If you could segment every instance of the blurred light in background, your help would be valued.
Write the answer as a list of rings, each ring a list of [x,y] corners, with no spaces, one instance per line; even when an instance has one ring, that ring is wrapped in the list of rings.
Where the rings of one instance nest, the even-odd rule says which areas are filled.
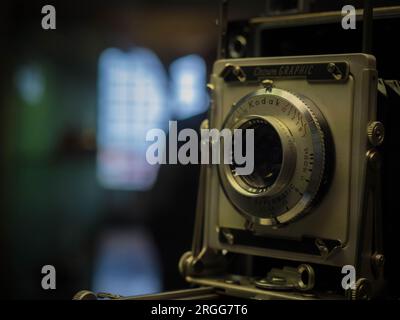
[[[25,103],[32,106],[37,105],[40,101],[43,95],[45,88],[45,82],[43,73],[40,67],[36,65],[25,65],[20,68],[17,72],[15,77],[15,81],[17,89],[21,97]]]
[[[95,266],[92,291],[97,292],[108,292],[126,296],[131,295],[139,295],[159,292],[162,290],[161,285],[161,275],[159,267],[159,261],[156,249],[152,239],[144,229],[133,229],[129,230],[115,230],[104,234],[101,239],[97,258],[95,261]]]
[[[172,107],[176,119],[183,119],[191,117],[204,112],[208,109],[209,99],[206,89],[206,65],[203,59],[199,55],[192,54],[175,60],[171,65],[169,69],[171,80]]]
[[[147,131],[154,128],[165,128],[170,115],[167,108],[167,79],[165,70],[158,58],[152,51],[142,48],[138,48],[126,53],[117,49],[109,48],[102,53],[99,63],[98,121],[97,136],[98,153],[97,170],[99,180],[104,187],[116,189],[145,190],[151,188],[157,178],[158,166],[152,166],[146,162],[145,152],[148,144],[145,139]]]

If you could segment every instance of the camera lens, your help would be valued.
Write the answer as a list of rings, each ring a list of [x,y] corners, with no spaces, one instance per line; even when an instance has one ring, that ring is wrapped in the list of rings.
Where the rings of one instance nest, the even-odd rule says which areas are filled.
[[[254,129],[254,170],[252,174],[239,177],[250,187],[259,189],[271,187],[276,181],[281,170],[283,158],[282,144],[278,133],[270,123],[262,119],[253,119],[241,125],[241,129]],[[242,153],[246,148],[246,137],[245,130],[242,130]],[[232,166],[233,171],[239,166],[234,162]],[[235,150],[235,140],[233,146],[233,150]]]
[[[234,152],[230,155],[229,162],[225,161],[218,166],[219,179],[225,194],[237,210],[250,222],[261,225],[273,225],[284,224],[297,218],[304,214],[319,197],[322,185],[328,177],[326,155],[329,150],[328,145],[329,128],[325,120],[315,104],[305,96],[300,97],[290,92],[272,86],[269,90],[264,88],[248,94],[235,103],[225,119],[222,127],[233,132],[233,140],[228,140],[230,148],[223,146],[224,156],[226,151]],[[252,135],[248,134],[247,129],[252,129]]]

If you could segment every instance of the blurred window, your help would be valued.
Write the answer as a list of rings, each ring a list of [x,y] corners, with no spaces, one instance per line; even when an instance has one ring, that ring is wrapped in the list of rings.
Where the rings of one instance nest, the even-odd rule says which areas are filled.
[[[191,117],[206,111],[208,107],[209,99],[206,89],[206,65],[203,59],[199,55],[192,54],[177,59],[171,64],[169,69],[171,80],[171,89],[172,97],[171,101],[173,105],[174,114],[176,119],[183,119]]]
[[[141,190],[147,190],[153,185],[157,177],[158,167],[147,164],[145,155],[147,144],[145,138],[148,130],[154,128],[165,128],[169,116],[166,104],[167,99],[166,94],[167,84],[166,73],[157,56],[150,50],[140,48],[127,52],[116,49],[108,49],[103,52],[99,60],[98,109],[98,129],[97,133],[98,151],[97,171],[100,183],[105,187],[116,189]]]

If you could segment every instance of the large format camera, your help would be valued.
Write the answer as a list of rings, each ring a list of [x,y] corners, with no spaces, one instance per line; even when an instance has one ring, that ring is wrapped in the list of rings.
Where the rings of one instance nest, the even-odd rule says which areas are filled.
[[[311,263],[339,267],[362,264],[366,266],[364,259],[377,259],[382,253],[370,243],[362,243],[363,233],[368,231],[365,220],[373,219],[374,212],[367,216],[363,206],[366,201],[365,189],[371,165],[379,165],[379,152],[375,149],[383,140],[383,125],[376,120],[377,75],[374,56],[360,54],[218,60],[214,66],[211,83],[213,94],[213,102],[209,122],[210,128],[254,128],[254,145],[255,158],[253,174],[246,176],[235,175],[235,164],[222,164],[208,168],[205,183],[205,199],[204,242],[209,250],[216,252],[224,251],[297,261],[303,264],[297,276],[270,274],[270,278],[255,280],[254,287],[264,289],[288,289],[297,288],[302,291],[312,288],[315,276]],[[374,272],[370,269],[361,271],[365,280]],[[309,278],[303,281],[301,276]]]
[[[291,299],[365,299],[394,295],[390,290],[398,281],[394,271],[397,267],[394,225],[398,223],[389,184],[393,163],[390,159],[389,149],[393,148],[393,121],[399,112],[394,107],[399,101],[399,82],[381,77],[397,75],[395,62],[386,44],[376,35],[397,27],[399,8],[375,9],[375,35],[369,27],[373,17],[364,12],[364,45],[376,37],[377,59],[371,54],[342,52],[361,52],[354,46],[332,45],[329,36],[341,26],[338,13],[326,14],[312,14],[299,17],[262,18],[228,24],[228,30],[222,32],[222,44],[220,49],[227,57],[216,61],[211,76],[210,87],[212,102],[209,118],[203,126],[220,129],[254,129],[254,172],[247,176],[236,175],[236,163],[215,165],[204,168],[201,177],[199,204],[193,248],[181,258],[180,267],[188,282],[213,288],[221,294],[258,299],[284,298]],[[296,33],[305,32],[311,21],[318,21],[320,30],[308,47],[306,43],[297,44]],[[356,33],[344,34],[343,30],[337,34],[343,44],[360,43],[361,34]],[[319,55],[308,55],[316,46],[318,54],[324,46],[329,51]],[[376,64],[379,59],[382,72],[379,79]],[[347,282],[350,271],[354,272],[352,281]],[[281,57],[266,57],[271,52]],[[385,270],[385,257],[390,264]],[[384,124],[388,127],[386,139]],[[388,158],[383,163],[382,154]]]
[[[236,175],[237,163],[202,166],[192,249],[181,257],[179,268],[186,281],[201,288],[149,296],[145,298],[209,298],[223,295],[259,299],[366,299],[385,296],[394,296],[398,282],[396,252],[396,226],[400,222],[392,182],[396,180],[396,160],[391,157],[396,139],[395,132],[400,92],[399,82],[395,80],[399,72],[395,53],[379,34],[395,33],[400,23],[400,7],[374,9],[374,30],[369,29],[373,16],[364,11],[364,45],[374,39],[374,54],[345,52],[360,52],[361,35],[359,31],[345,31],[341,29],[339,12],[258,18],[224,24],[224,15],[220,20],[221,30],[220,57],[213,66],[209,87],[212,100],[208,119],[201,124],[203,128],[254,130],[254,169],[251,175]],[[310,33],[309,27],[318,28],[312,37],[300,37]],[[357,19],[361,20],[362,12],[357,11]]]

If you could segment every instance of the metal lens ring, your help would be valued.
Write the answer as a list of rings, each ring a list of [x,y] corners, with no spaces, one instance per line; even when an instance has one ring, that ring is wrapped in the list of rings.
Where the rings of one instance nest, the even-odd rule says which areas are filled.
[[[329,133],[328,125],[315,104],[310,100],[279,88],[273,88],[268,91],[262,89],[251,93],[245,96],[236,103],[224,121],[223,129],[254,129],[254,172],[248,176],[239,176],[235,174],[235,165],[221,163],[218,168],[222,188],[230,201],[249,222],[261,225],[277,225],[289,223],[306,213],[320,193],[321,185],[327,176],[326,168],[327,154],[327,137]]]
[[[231,173],[228,177],[232,185],[237,191],[245,196],[256,197],[278,194],[284,187],[292,175],[296,160],[296,152],[292,137],[290,132],[286,126],[275,117],[251,115],[241,119],[234,124],[233,129],[242,129],[243,136],[246,130],[250,129],[254,130],[254,148],[256,151],[254,157],[254,172],[250,175],[236,175],[234,162],[231,166]],[[241,141],[245,143],[245,137]],[[242,150],[246,149],[242,146]]]

